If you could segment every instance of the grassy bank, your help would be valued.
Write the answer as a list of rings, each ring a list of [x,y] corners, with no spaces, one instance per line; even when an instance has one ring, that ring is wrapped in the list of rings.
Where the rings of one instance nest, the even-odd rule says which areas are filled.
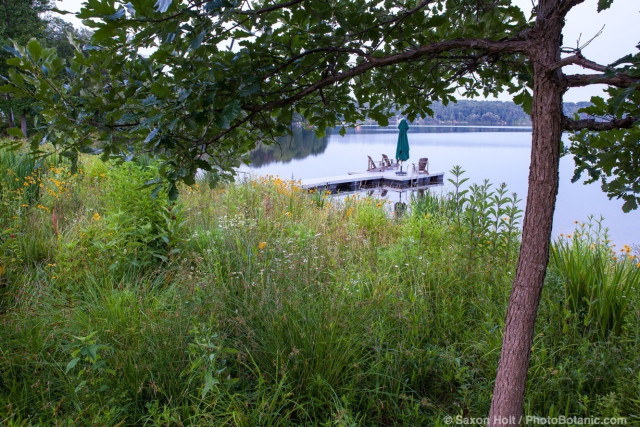
[[[204,183],[183,189],[178,203],[169,202],[167,195],[142,186],[156,175],[152,164],[106,164],[94,158],[84,158],[78,175],[71,175],[65,163],[51,159],[39,165],[25,157],[4,152],[0,154],[0,422],[8,425],[66,423],[110,425],[294,425],[443,425],[445,415],[485,416],[488,412],[508,297],[517,256],[520,213],[506,187],[483,183],[468,185],[461,170],[452,170],[455,192],[443,197],[425,196],[399,217],[380,200],[353,196],[339,201],[322,194],[305,192],[276,178],[210,189]],[[640,423],[640,309],[638,305],[639,265],[629,248],[611,248],[601,227],[595,220],[555,243],[536,331],[525,406],[527,415],[623,416]]]

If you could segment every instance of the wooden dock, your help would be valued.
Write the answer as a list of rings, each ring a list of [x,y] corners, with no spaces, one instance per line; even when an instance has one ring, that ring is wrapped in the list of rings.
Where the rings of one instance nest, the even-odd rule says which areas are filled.
[[[404,189],[425,189],[433,186],[442,185],[444,182],[444,172],[427,174],[423,173],[420,174],[409,171],[404,174],[397,174],[398,170],[392,169],[384,171],[376,172],[351,172],[345,175],[307,179],[301,180],[301,187],[308,190],[327,191],[335,193],[351,192],[375,188]]]

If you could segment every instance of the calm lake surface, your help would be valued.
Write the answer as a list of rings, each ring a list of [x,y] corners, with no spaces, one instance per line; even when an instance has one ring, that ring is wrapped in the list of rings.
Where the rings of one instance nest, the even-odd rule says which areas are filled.
[[[448,172],[455,165],[460,165],[466,172],[465,176],[471,179],[464,185],[488,179],[495,186],[506,181],[510,192],[516,192],[523,201],[521,205],[524,210],[530,160],[531,130],[525,128],[460,127],[412,126],[409,131],[410,158],[405,164],[410,166],[422,157],[429,157],[430,172],[445,172],[445,185],[433,189],[436,193],[450,191],[451,185],[446,181],[453,176]],[[377,162],[383,153],[393,159],[397,140],[397,128],[363,127],[351,130],[344,136],[335,133],[319,139],[311,132],[298,129],[294,132],[294,138],[284,141],[279,146],[268,146],[257,150],[252,156],[252,165],[240,170],[256,175],[277,175],[285,179],[300,179],[339,175],[352,171],[366,171],[368,154]],[[571,182],[574,166],[572,158],[568,156],[561,159],[560,170],[560,185],[554,220],[553,235],[572,233],[575,226],[574,221],[585,221],[589,215],[605,216],[604,224],[609,228],[611,238],[619,247],[623,244],[640,245],[640,212],[622,213],[622,201],[608,199],[597,183],[586,185]],[[391,201],[400,197],[408,198],[397,193],[390,193]]]

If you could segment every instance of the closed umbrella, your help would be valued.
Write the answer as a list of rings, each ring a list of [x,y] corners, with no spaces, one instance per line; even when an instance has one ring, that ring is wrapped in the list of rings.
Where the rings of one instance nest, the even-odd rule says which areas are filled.
[[[403,162],[409,159],[409,147],[407,133],[409,126],[406,120],[402,119],[398,127],[399,129],[398,144],[397,142],[396,157],[397,161]],[[402,165],[401,170],[402,172]]]

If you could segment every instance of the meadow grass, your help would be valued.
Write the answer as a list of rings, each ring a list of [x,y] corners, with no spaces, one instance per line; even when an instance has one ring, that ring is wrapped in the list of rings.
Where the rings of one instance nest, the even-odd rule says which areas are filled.
[[[519,241],[517,196],[487,182],[466,187],[461,184],[462,170],[453,171],[460,188],[451,196],[430,194],[415,200],[405,214],[397,218],[385,203],[375,198],[351,196],[339,200],[320,193],[306,193],[293,183],[272,177],[210,189],[203,185],[183,188],[177,204],[142,184],[156,175],[153,163],[118,165],[84,157],[79,173],[73,176],[61,161],[36,164],[23,155],[1,152],[0,157],[1,198],[0,277],[0,423],[10,425],[50,424],[147,425],[443,425],[445,415],[485,416],[488,412]],[[556,241],[534,338],[525,412],[532,415],[623,416],[636,423],[640,412],[640,356],[637,261],[626,247],[614,258],[608,242],[600,240],[602,271],[596,275],[586,264],[595,230],[581,224],[581,234]],[[578,283],[574,277],[594,276]]]

